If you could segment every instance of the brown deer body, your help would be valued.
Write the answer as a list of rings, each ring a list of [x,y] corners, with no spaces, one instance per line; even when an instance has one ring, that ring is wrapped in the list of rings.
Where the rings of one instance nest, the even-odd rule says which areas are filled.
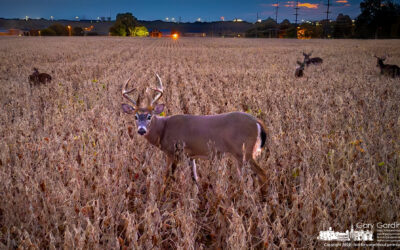
[[[210,153],[210,147],[221,153],[228,153],[234,156],[240,165],[247,161],[263,182],[267,180],[264,170],[254,161],[265,145],[266,139],[266,130],[262,122],[247,113],[239,112],[234,112],[215,115],[175,115],[168,117],[158,117],[164,108],[163,104],[154,105],[157,100],[161,97],[163,90],[161,80],[157,75],[159,82],[159,87],[154,90],[159,92],[158,96],[145,108],[136,106],[136,102],[126,95],[134,90],[127,91],[126,87],[130,79],[125,84],[123,91],[123,96],[133,103],[135,107],[125,104],[122,107],[124,112],[135,116],[138,133],[146,138],[150,143],[159,148],[167,155],[167,164],[173,171],[176,165],[175,158],[175,149],[177,144],[183,145],[184,152],[190,157],[193,170],[194,180],[198,180],[196,169],[195,159],[200,158],[208,158]]]
[[[396,65],[384,64],[384,60],[386,60],[386,56],[381,58],[381,57],[374,56],[377,58],[377,67],[379,67],[381,71],[381,74],[391,76],[392,78],[399,77],[400,77],[400,68]]]
[[[34,85],[45,84],[49,82],[51,82],[52,79],[50,75],[46,73],[39,73],[39,72],[37,68],[33,68],[34,71],[29,77],[30,86]]]
[[[319,57],[310,58],[310,57],[312,54],[313,53],[309,53],[307,54],[303,52],[304,59],[304,64],[305,62],[306,66],[309,66],[310,64],[317,65],[321,64],[323,63],[323,59]]]

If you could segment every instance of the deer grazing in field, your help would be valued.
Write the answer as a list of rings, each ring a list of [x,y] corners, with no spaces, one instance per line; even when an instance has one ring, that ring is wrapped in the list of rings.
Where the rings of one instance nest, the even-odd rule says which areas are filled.
[[[164,110],[164,104],[156,104],[163,94],[163,85],[160,77],[156,74],[158,80],[158,84],[157,88],[152,88],[157,94],[154,99],[148,98],[148,105],[140,105],[140,95],[136,101],[127,95],[136,89],[127,90],[128,83],[130,82],[132,77],[127,80],[122,90],[122,95],[134,105],[122,104],[122,108],[125,113],[132,115],[136,119],[137,132],[148,140],[148,142],[157,147],[167,155],[167,166],[174,172],[177,163],[174,156],[176,144],[183,145],[183,151],[189,156],[194,178],[197,183],[198,181],[195,159],[200,158],[207,158],[210,154],[209,146],[221,153],[229,153],[235,157],[239,164],[243,164],[245,161],[249,163],[252,169],[264,184],[266,180],[266,175],[264,170],[256,163],[255,159],[261,152],[266,143],[266,129],[262,122],[247,113],[238,112],[234,112],[215,115],[175,115],[167,117],[163,117],[157,116]]]
[[[377,59],[377,67],[379,67],[381,71],[381,74],[387,75],[393,77],[391,78],[400,77],[400,68],[396,65],[383,64],[386,59],[386,56],[382,57],[377,57],[375,54],[374,58],[375,56]]]
[[[323,60],[322,58],[318,57],[310,58],[310,57],[312,54],[312,52],[308,53],[308,54],[303,52],[304,60],[304,61],[307,67],[308,66],[311,64],[316,65],[322,64]]]
[[[39,72],[37,68],[33,68],[33,70],[34,72],[30,75],[28,79],[29,79],[30,85],[32,88],[32,85],[46,84],[47,82],[51,82],[51,78],[52,79],[50,75],[46,73],[39,73]]]
[[[296,63],[300,66],[296,68],[295,75],[297,77],[303,77],[304,75],[304,70],[305,62],[296,61],[298,62]]]

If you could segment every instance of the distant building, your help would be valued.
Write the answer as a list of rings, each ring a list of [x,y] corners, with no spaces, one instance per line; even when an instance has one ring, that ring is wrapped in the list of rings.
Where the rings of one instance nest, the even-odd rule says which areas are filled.
[[[0,31],[0,36],[20,36],[24,35],[24,32],[22,30],[16,29],[8,29],[10,30],[5,31],[7,30]]]
[[[172,38],[176,36],[175,34],[177,34],[177,36],[180,36],[180,33],[178,31],[169,29],[162,29],[160,30],[154,29],[149,33],[150,37],[170,37]]]
[[[206,33],[202,32],[187,32],[189,33],[184,33],[183,36],[188,37],[206,37]]]
[[[40,30],[35,29],[31,29],[33,30],[30,30],[26,33],[29,33],[26,35],[33,36],[40,36]]]
[[[150,33],[150,37],[156,37],[157,38],[162,37],[162,33],[158,30],[157,29],[153,29]]]

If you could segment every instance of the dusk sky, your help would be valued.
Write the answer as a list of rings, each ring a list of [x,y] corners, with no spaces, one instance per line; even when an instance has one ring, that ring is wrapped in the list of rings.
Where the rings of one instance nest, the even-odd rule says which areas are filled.
[[[219,21],[223,16],[226,21],[238,18],[251,22],[256,22],[257,12],[260,19],[265,19],[269,17],[275,18],[275,7],[276,1],[246,0],[204,0],[200,1],[192,0],[160,0],[146,1],[124,0],[22,0],[0,0],[0,17],[5,18],[25,18],[26,15],[32,18],[43,18],[50,19],[50,15],[57,19],[73,19],[77,16],[81,19],[96,19],[97,17],[110,16],[114,20],[117,13],[131,12],[136,17],[140,20],[164,20],[168,17],[170,21],[173,17],[177,22],[180,16],[181,22],[195,22],[199,17],[203,21]],[[323,1],[315,0],[305,0],[299,2],[298,20],[320,20],[326,17],[325,13],[327,0]],[[351,18],[356,18],[360,12],[359,5],[362,0],[331,0],[330,19],[335,19],[339,13],[350,15]],[[288,19],[293,23],[295,18],[294,13],[294,9],[295,1],[279,1],[278,20],[280,22],[284,19]]]

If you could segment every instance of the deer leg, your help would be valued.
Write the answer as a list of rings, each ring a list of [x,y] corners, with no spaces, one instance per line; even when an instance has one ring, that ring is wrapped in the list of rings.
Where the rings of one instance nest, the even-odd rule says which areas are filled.
[[[263,185],[267,180],[267,177],[265,171],[257,164],[253,158],[250,158],[249,161],[250,164],[252,169],[256,174],[257,172],[257,174],[259,178]]]
[[[167,168],[169,172],[170,170],[170,175],[173,176],[176,169],[176,163],[175,159],[173,155],[168,155],[167,158]]]
[[[267,192],[266,187],[267,177],[265,171],[257,164],[253,158],[251,158],[250,157],[249,162],[253,171],[257,173],[258,177],[259,189],[261,193],[261,197],[263,199],[262,197],[266,197],[267,196]]]
[[[163,196],[165,189],[166,189],[168,177],[171,176],[173,180],[173,175],[176,168],[176,163],[175,159],[173,155],[167,155],[167,168],[166,172],[163,176],[163,182],[161,185],[160,197]]]
[[[198,179],[197,170],[196,164],[194,159],[190,159],[190,165],[192,168],[192,173],[193,173],[192,177],[195,182],[198,183]]]

